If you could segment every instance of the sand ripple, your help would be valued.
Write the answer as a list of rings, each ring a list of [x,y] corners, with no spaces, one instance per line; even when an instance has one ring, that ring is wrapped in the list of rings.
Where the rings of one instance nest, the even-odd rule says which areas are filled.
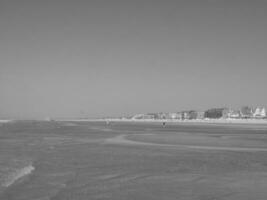
[[[267,148],[263,148],[243,147],[236,147],[210,146],[191,145],[175,144],[165,144],[148,142],[138,141],[127,138],[127,135],[120,135],[115,137],[106,139],[105,143],[108,144],[113,144],[132,145],[140,145],[151,146],[164,147],[181,148],[194,149],[205,150],[209,150],[228,151],[249,152],[255,152],[262,151],[267,152]],[[153,134],[148,134],[151,135]]]
[[[8,187],[14,183],[19,179],[27,175],[31,174],[34,169],[35,169],[32,165],[28,165],[28,166],[18,169],[11,173],[6,176],[8,177],[6,177],[4,182],[2,184],[3,187]]]

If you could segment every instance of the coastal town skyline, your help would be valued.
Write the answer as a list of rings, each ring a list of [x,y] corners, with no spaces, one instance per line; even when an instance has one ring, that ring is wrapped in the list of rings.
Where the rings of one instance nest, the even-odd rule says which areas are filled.
[[[158,119],[162,120],[166,119],[173,120],[192,120],[199,119],[197,120],[210,119],[266,119],[267,117],[267,112],[266,107],[262,107],[256,106],[258,107],[241,106],[243,107],[232,109],[234,108],[229,108],[225,107],[221,108],[210,108],[206,110],[196,110],[192,109],[180,111],[172,112],[158,112],[142,114],[136,114],[132,116],[124,117],[120,117],[123,119],[141,120],[148,119],[156,120]]]
[[[249,106],[245,105],[247,106],[229,107],[224,106],[218,107],[213,107],[202,109],[195,109],[191,108],[180,110],[175,109],[171,111],[158,111],[156,110],[148,112],[132,113],[128,113],[121,115],[107,115],[98,117],[86,116],[87,115],[79,116],[72,116],[56,117],[52,117],[52,115],[47,115],[46,117],[37,119],[35,118],[29,118],[26,120],[43,120],[47,121],[56,120],[66,120],[70,119],[73,120],[77,120],[81,119],[84,120],[89,119],[87,120],[110,119],[131,119],[136,120],[141,119],[171,119],[175,120],[180,119],[178,120],[193,119],[209,119],[207,118],[214,119],[255,119],[267,119],[267,106]],[[20,120],[15,118],[2,118],[2,120]],[[211,111],[215,116],[210,115],[206,114]],[[215,111],[215,113],[212,112]]]

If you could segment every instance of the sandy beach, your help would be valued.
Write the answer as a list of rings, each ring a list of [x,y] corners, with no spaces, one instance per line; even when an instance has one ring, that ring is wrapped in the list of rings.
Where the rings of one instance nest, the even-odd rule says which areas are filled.
[[[0,200],[34,200],[38,199],[55,200],[119,199],[178,200],[220,199],[224,200],[267,199],[266,185],[267,181],[267,161],[266,157],[267,145],[267,126],[260,124],[239,125],[233,124],[169,123],[164,127],[159,123],[127,122],[115,121],[107,125],[104,121],[91,122],[85,121],[60,122],[56,121],[17,121],[0,127],[0,180],[1,184],[0,195]]]

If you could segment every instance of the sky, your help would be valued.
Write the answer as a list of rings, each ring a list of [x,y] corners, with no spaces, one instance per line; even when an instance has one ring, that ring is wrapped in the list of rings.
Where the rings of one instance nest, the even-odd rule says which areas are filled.
[[[267,64],[267,1],[261,0],[155,0],[63,0],[23,0],[0,0],[0,118],[25,119],[32,119],[76,117],[98,117],[131,115],[137,113],[160,112],[171,112],[190,109],[204,110],[215,107],[267,106]]]

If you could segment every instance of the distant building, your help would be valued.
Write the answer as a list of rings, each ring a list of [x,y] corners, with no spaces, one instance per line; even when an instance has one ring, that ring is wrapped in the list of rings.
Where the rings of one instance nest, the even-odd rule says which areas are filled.
[[[132,119],[135,120],[142,119],[143,118],[143,114],[137,114],[133,116]]]
[[[241,116],[240,111],[236,110],[231,110],[229,114],[229,117],[228,118],[236,119],[241,118]]]
[[[154,119],[154,115],[149,114],[145,114],[144,117],[144,119]]]
[[[176,114],[178,114],[180,119],[183,120],[188,120],[197,119],[198,113],[198,112],[194,110],[190,110],[188,111],[183,111]]]
[[[181,118],[181,113],[168,113],[168,117],[166,118],[170,119],[175,120],[180,120]]]
[[[261,115],[264,119],[265,118],[267,117],[267,113],[265,108],[262,108]]]
[[[242,108],[241,106],[240,112],[241,118],[251,118],[253,115],[253,109],[247,106],[243,106]]]
[[[177,115],[177,119],[182,120],[183,119],[183,115],[182,112],[178,112],[176,113]]]
[[[151,113],[145,114],[148,116],[146,117],[152,118],[156,120],[159,120],[171,118],[170,117],[168,113],[164,113],[160,112],[161,113]]]
[[[267,114],[266,116],[266,109],[264,108],[257,107],[254,112],[253,115],[254,118],[266,118]]]
[[[204,119],[205,117],[205,112],[203,111],[197,111],[197,118],[195,119]]]
[[[190,120],[197,119],[197,115],[198,115],[197,111],[193,110],[192,110],[188,112],[189,118]]]
[[[235,110],[227,108],[226,107],[223,111],[222,118],[227,119],[231,118],[232,119],[236,119],[241,118],[241,112],[239,110]]]
[[[206,111],[205,112],[204,116],[205,118],[216,119],[221,118],[223,117],[223,113],[225,109],[226,108],[212,108],[214,109],[210,109]]]
[[[134,120],[141,120],[146,119],[146,120],[150,119],[154,119],[154,115],[148,114],[138,114],[136,115],[135,115],[131,118]]]
[[[149,113],[145,115],[147,115],[147,116],[154,119],[158,119],[158,114],[156,113]]]
[[[166,119],[167,119],[167,114],[165,113],[161,113],[163,112],[159,113],[158,114],[159,119],[163,120]]]
[[[189,111],[182,111],[181,114],[181,119],[184,120],[189,120],[190,118],[190,116]]]
[[[228,108],[225,108],[222,112],[222,118],[225,119],[231,118],[230,117],[230,112],[231,114],[232,110]]]

